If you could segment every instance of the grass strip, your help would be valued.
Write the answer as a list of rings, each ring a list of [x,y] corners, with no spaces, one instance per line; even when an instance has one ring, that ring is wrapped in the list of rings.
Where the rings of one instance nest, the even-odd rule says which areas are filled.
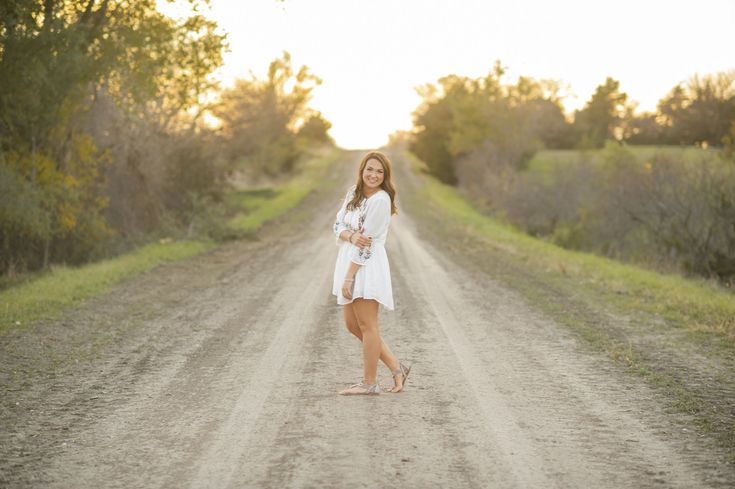
[[[265,223],[286,212],[294,207],[307,195],[313,190],[313,187],[306,185],[298,185],[291,183],[283,186],[274,192],[275,196],[270,199],[254,199],[248,203],[252,211],[244,213],[239,213],[234,217],[229,220],[227,224],[230,229],[246,233],[254,233]]]
[[[335,162],[342,154],[341,150],[335,149],[324,156],[312,158],[306,163],[303,171],[294,179],[275,189],[261,189],[253,191],[237,191],[240,204],[248,212],[242,212],[229,219],[227,223],[228,228],[239,233],[254,233],[265,223],[287,212],[295,207],[318,186],[323,183],[321,176],[327,167]]]
[[[0,332],[12,327],[26,325],[36,320],[56,318],[64,310],[86,299],[103,293],[122,280],[149,270],[162,263],[180,260],[204,252],[216,246],[213,242],[161,240],[161,242],[148,244],[123,255],[80,267],[52,266],[50,272],[38,278],[0,292]]]

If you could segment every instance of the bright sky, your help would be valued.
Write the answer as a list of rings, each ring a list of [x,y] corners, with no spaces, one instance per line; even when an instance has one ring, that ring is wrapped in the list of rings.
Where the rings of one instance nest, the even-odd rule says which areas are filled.
[[[735,69],[735,0],[621,0],[604,2],[587,0],[296,0],[211,0],[211,9],[203,13],[215,20],[228,35],[230,50],[218,75],[226,87],[236,78],[247,77],[250,70],[258,77],[264,77],[269,63],[284,51],[291,53],[293,66],[307,65],[324,83],[315,89],[311,107],[321,111],[333,125],[331,133],[341,147],[366,149],[383,145],[392,131],[411,128],[411,113],[421,101],[414,88],[449,74],[477,77],[487,74],[498,58],[508,70],[508,81],[515,81],[519,75],[556,79],[568,85],[575,96],[564,100],[567,111],[581,107],[608,75],[620,81],[622,90],[644,110],[653,110],[659,100],[676,84],[694,75]]]

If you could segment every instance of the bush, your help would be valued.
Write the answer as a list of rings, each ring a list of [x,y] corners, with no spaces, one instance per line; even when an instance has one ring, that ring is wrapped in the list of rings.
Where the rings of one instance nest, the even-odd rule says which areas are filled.
[[[546,144],[556,147],[564,145],[568,138],[568,128],[557,95],[558,87],[550,82],[521,77],[515,85],[500,83],[504,70],[497,63],[494,70],[484,78],[473,79],[454,75],[441,78],[438,86],[428,85],[419,90],[424,99],[413,115],[416,130],[410,143],[410,150],[425,162],[431,173],[445,183],[462,185],[477,177],[484,179],[484,175],[474,174],[478,169],[485,173],[486,163],[493,167],[523,168],[537,150]]]
[[[599,154],[580,153],[578,159],[555,165],[547,173],[536,171],[514,171],[510,167],[494,165],[494,148],[486,146],[487,156],[478,151],[462,160],[460,167],[467,170],[467,174],[460,173],[460,185],[482,207],[505,219],[531,235],[544,237],[566,248],[596,252],[607,256],[650,265],[666,271],[677,269],[685,273],[717,278],[725,283],[735,280],[735,161],[710,153],[691,156],[682,151],[658,151],[644,159],[627,146],[609,142]]]

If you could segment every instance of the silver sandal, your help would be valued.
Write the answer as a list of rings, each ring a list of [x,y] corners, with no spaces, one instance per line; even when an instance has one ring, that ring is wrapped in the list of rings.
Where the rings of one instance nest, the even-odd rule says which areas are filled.
[[[340,395],[376,395],[380,394],[380,387],[378,383],[372,384],[368,384],[363,381],[352,385],[348,388],[344,390],[339,392]],[[357,388],[363,389],[362,391],[354,392],[346,392],[347,390]]]
[[[399,360],[399,369],[393,370],[391,372],[393,377],[402,376],[402,382],[401,391],[397,392],[401,392],[405,386],[407,379],[411,369],[412,364],[408,362],[404,362],[403,360]]]

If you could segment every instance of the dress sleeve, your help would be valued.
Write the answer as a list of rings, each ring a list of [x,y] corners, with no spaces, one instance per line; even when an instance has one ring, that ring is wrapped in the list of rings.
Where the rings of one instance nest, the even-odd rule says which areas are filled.
[[[354,190],[354,186],[348,190],[342,205],[336,216],[334,225],[333,226],[333,230],[336,237],[336,243],[339,247],[340,243],[341,245],[339,237],[342,231],[349,229],[349,228],[343,221],[346,211],[346,207],[352,196]]]
[[[370,199],[368,202],[365,217],[363,224],[365,236],[374,237],[381,235],[386,231],[389,225],[391,216],[391,206],[390,199]],[[370,247],[365,247],[361,249],[355,245],[351,245],[350,256],[351,261],[360,265],[365,265],[369,260],[372,254]]]

